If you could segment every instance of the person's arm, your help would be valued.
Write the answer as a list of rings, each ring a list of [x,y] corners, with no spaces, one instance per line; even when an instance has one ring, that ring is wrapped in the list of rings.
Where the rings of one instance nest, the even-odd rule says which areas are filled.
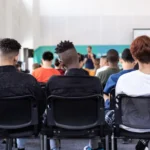
[[[95,56],[92,52],[90,55],[94,66],[95,63]]]
[[[89,56],[85,55],[83,63],[85,66],[86,61],[87,63],[88,58],[87,57]]]

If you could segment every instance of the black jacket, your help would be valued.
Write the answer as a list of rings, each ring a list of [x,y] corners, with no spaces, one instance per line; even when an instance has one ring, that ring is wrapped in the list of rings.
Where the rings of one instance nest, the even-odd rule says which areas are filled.
[[[65,76],[55,76],[51,77],[47,84],[46,88],[47,94],[47,96],[54,95],[70,97],[87,96],[89,96],[95,94],[102,94],[102,87],[100,83],[100,80],[96,77],[92,77],[88,76],[87,72],[85,70],[81,69],[72,69],[68,70]]]
[[[40,86],[34,77],[31,76],[31,75],[19,72],[18,72],[14,66],[0,66],[0,97],[8,97],[17,96],[32,95],[35,97],[38,102],[39,106],[39,114],[42,115],[45,109],[45,105],[46,101],[45,95]]]

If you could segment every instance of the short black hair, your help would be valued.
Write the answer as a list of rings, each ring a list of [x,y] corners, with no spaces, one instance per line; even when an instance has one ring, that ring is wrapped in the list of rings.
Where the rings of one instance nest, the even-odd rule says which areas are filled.
[[[48,51],[46,52],[44,52],[42,58],[44,61],[49,61],[53,60],[54,57],[52,52]]]
[[[21,48],[21,47],[20,43],[17,43],[19,42],[14,39],[6,38],[2,39],[0,41],[0,50],[4,56],[5,55],[12,53],[16,53],[15,54],[19,53],[19,51]]]
[[[105,56],[101,56],[100,58],[108,59],[107,58],[106,54]]]
[[[92,46],[88,46],[88,49],[89,47],[92,51]]]
[[[83,62],[84,60],[84,55],[83,55],[79,53],[78,54],[79,58],[79,62]]]
[[[110,49],[107,53],[107,58],[108,62],[113,63],[117,63],[119,60],[119,56],[118,52],[114,49]]]
[[[56,57],[55,62],[55,66],[57,66],[57,68],[60,64],[60,62]]]
[[[68,41],[63,41],[65,42],[61,41],[56,47],[55,49],[56,53],[62,53],[70,49],[74,49],[72,48],[76,49],[75,48],[72,42]]]
[[[125,51],[122,52],[122,59],[127,62],[132,62],[130,63],[134,62],[134,60],[130,51],[131,50],[127,48],[123,50]]]

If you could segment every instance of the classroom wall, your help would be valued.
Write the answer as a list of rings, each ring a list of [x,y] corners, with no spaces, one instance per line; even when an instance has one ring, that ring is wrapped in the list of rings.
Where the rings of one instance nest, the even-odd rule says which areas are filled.
[[[133,28],[150,28],[150,10],[149,12],[150,0],[128,0],[124,1],[118,0],[76,0],[54,0],[56,1],[48,0],[40,0],[41,16],[41,38],[43,45],[55,45],[61,40],[68,39],[72,41],[77,45],[85,45],[92,44],[96,45],[98,44],[107,45],[111,45],[130,44],[133,38]]]
[[[17,40],[21,43],[22,47],[21,51],[20,52],[20,60],[23,61],[24,59],[23,52],[23,48],[34,48],[38,47],[40,43],[38,39],[40,32],[40,17],[39,0],[0,0],[0,38],[13,38]]]

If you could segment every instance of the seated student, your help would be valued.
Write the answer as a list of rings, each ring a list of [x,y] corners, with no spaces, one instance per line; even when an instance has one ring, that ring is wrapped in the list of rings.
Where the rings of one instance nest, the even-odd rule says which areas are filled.
[[[35,78],[34,79],[31,75],[19,72],[15,67],[15,65],[18,60],[19,50],[21,49],[21,45],[15,40],[6,38],[7,39],[1,39],[0,42],[0,97],[22,96],[25,95],[32,95],[35,97],[39,104],[39,113],[41,117],[45,109],[45,102],[46,104],[45,96]],[[18,147],[19,150],[24,150],[24,145],[21,145],[25,142],[24,141],[23,139],[17,139],[17,143]]]
[[[118,80],[121,75],[128,73],[132,71],[134,71],[135,62],[130,52],[130,49],[125,49],[122,54],[120,61],[122,64],[123,70],[118,73],[114,74],[111,75],[108,80],[104,89],[104,98],[105,100],[109,99],[109,95],[111,91],[116,85]]]
[[[100,67],[101,68],[97,69],[96,73],[96,77],[99,73],[99,72],[103,71],[107,69],[108,69],[109,66],[108,65],[107,57],[105,56],[101,56],[100,61]]]
[[[108,68],[105,70],[98,73],[97,76],[100,80],[103,87],[105,86],[108,79],[110,75],[115,74],[113,73],[118,73],[120,71],[118,67],[119,55],[117,51],[113,49],[112,49],[108,51],[107,54],[107,59],[109,67],[110,68]]]
[[[50,52],[44,52],[42,58],[42,67],[39,68],[33,71],[32,74],[37,80],[39,82],[46,83],[49,79],[51,76],[56,75],[60,75],[59,71],[55,69],[54,69],[51,67],[53,58],[53,54]]]
[[[139,65],[139,70],[131,72],[120,77],[117,83],[116,88],[116,95],[121,94],[126,94],[126,95],[135,97],[140,96],[150,96],[150,37],[144,36],[139,36],[141,37],[136,38],[131,45],[131,53],[132,55],[137,61]],[[129,106],[127,104],[125,107],[127,115],[123,117],[123,121],[125,121],[129,123],[130,125],[131,121],[130,118],[131,118],[132,118],[132,121],[135,120],[139,122],[139,126],[141,122],[141,124],[142,126],[147,125],[150,123],[150,119],[147,117],[140,117],[139,114],[135,114],[136,110],[135,112],[134,107],[132,111],[132,112],[128,110]],[[144,150],[146,146],[147,142],[142,142],[145,140],[140,140],[136,146],[136,150]],[[143,107],[136,103],[136,104],[140,110],[141,107],[141,112],[144,108]],[[140,121],[140,118],[142,118],[142,121]],[[131,117],[129,118],[128,116],[130,116]],[[148,114],[147,114],[148,116],[150,115]]]
[[[59,71],[61,75],[64,75],[65,74],[65,70],[61,68],[63,68],[63,63],[61,62],[56,58],[55,61],[55,69]]]
[[[79,61],[79,67],[82,68],[83,68],[84,64],[84,56],[82,54],[78,53]]]
[[[74,43],[72,43],[68,41],[64,41],[57,45],[56,49],[56,53],[57,53],[60,59],[63,63],[67,69],[65,76],[72,76],[72,78],[67,78],[63,79],[56,76],[51,77],[47,84],[47,94],[48,96],[52,94],[54,95],[69,96],[76,96],[74,97],[81,96],[86,96],[96,94],[102,94],[102,88],[99,79],[98,79],[94,77],[89,77],[85,70],[81,69],[80,68],[79,64],[79,60],[77,52],[73,44]],[[58,147],[54,141],[55,140],[51,140],[51,148],[56,150],[57,149],[58,150]],[[95,145],[94,149],[98,149],[98,145],[99,144]],[[83,80],[80,80],[79,77],[82,77]]]

